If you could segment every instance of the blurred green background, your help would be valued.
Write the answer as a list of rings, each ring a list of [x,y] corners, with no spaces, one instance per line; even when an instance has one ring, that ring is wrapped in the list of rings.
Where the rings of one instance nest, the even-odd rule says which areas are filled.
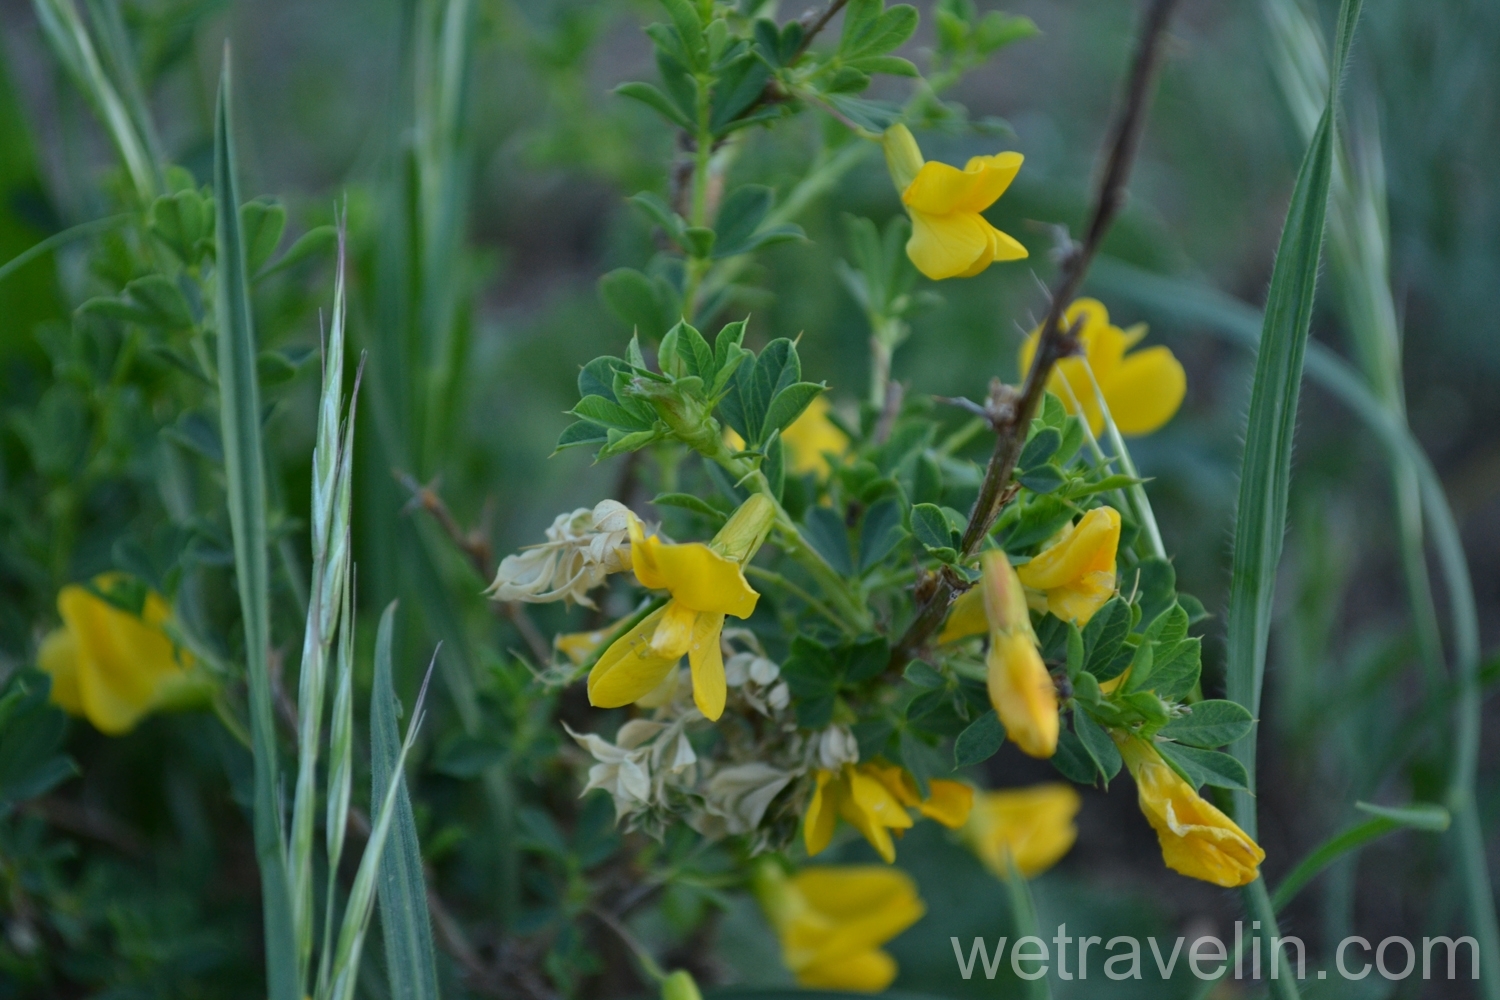
[[[472,249],[453,278],[472,301],[469,354],[440,448],[412,472],[438,481],[461,524],[485,523],[496,554],[535,540],[557,512],[610,496],[619,472],[576,451],[549,458],[583,360],[617,351],[629,332],[597,295],[598,276],[651,255],[650,227],[623,200],[640,188],[661,189],[673,136],[645,110],[608,94],[617,82],[654,76],[641,26],[660,15],[645,0],[490,0],[477,8],[463,232]],[[1409,422],[1441,473],[1460,521],[1489,650],[1500,632],[1500,111],[1500,5],[1488,0],[1395,0],[1367,4],[1346,93],[1354,142],[1377,145],[1385,171]],[[1441,748],[1429,739],[1369,789],[1358,767],[1393,739],[1413,701],[1413,648],[1396,545],[1389,476],[1374,442],[1335,400],[1313,387],[1304,395],[1287,551],[1262,735],[1261,836],[1272,881],[1346,818],[1353,797],[1403,801],[1441,783]],[[149,47],[142,51],[168,156],[208,179],[213,87],[225,38],[235,47],[243,190],[286,200],[295,232],[326,221],[347,196],[356,269],[354,338],[365,339],[380,316],[382,200],[408,117],[402,42],[411,11],[388,0],[127,4]],[[1022,151],[1026,167],[990,218],[1032,248],[1030,262],[935,288],[942,301],[920,315],[893,368],[912,393],[981,397],[992,374],[1015,380],[1017,344],[1044,309],[1054,225],[1079,226],[1135,19],[1135,6],[1106,0],[1010,4],[1042,29],[951,93],[974,117],[1003,117],[1010,135],[919,135],[928,157],[954,162],[1002,148]],[[118,858],[73,887],[79,931],[148,992],[113,995],[227,995],[194,984],[225,983],[258,965],[253,940],[254,871],[248,844],[209,835],[234,823],[210,747],[224,740],[209,717],[156,719],[131,738],[110,741],[77,727],[69,749],[87,765],[65,801],[112,816]],[[1283,107],[1260,4],[1186,0],[1172,29],[1169,56],[1124,215],[1104,251],[1148,270],[1204,282],[1259,307],[1303,141]],[[1117,323],[1145,322],[1188,366],[1188,402],[1171,426],[1134,446],[1183,589],[1222,609],[1250,356],[1203,328],[1111,289],[1103,295]],[[111,154],[88,111],[51,60],[27,2],[0,0],[0,262],[57,228],[101,215],[96,183]],[[1086,793],[1077,848],[1036,886],[1044,928],[1076,913],[1079,932],[1231,933],[1238,910],[1230,894],[1166,872],[1127,782],[1108,794]],[[889,218],[899,207],[875,155],[800,219],[811,240],[768,252],[762,284],[776,292],[751,310],[750,342],[800,334],[804,370],[847,405],[865,393],[868,327],[832,269],[846,250],[842,214]],[[1306,936],[1315,953],[1353,928],[1370,938],[1451,928],[1459,901],[1433,839],[1407,833],[1380,842],[1297,901],[1282,931]],[[891,947],[903,966],[898,988],[944,995],[1002,995],[997,983],[959,980],[947,937],[1008,934],[1001,887],[929,823],[900,848],[928,903],[930,915]],[[0,354],[6,410],[35,404],[27,364],[38,348],[20,335],[46,314],[79,280],[64,258],[56,275],[44,262],[0,290]],[[361,606],[376,610],[395,594],[405,567],[385,536],[405,499],[372,453],[362,456]],[[767,932],[742,898],[718,924],[719,949],[706,965],[727,982],[774,984],[780,974]],[[305,509],[315,379],[300,381],[273,425],[288,510]],[[268,346],[314,345],[330,270],[310,285],[257,302]],[[736,171],[783,186],[805,168],[814,136],[752,134]],[[1500,824],[1500,715],[1489,713],[1480,785],[1486,829]],[[988,766],[995,786],[1046,780],[1052,771],[1007,749]],[[6,608],[6,667],[25,657],[36,608]],[[1167,995],[1147,984],[1053,983],[1058,997]],[[1314,337],[1345,355],[1349,343],[1329,301],[1315,318]],[[106,567],[108,548],[80,546],[70,575],[78,579]],[[462,615],[483,614],[474,588],[453,599]],[[1204,679],[1212,689],[1222,654],[1207,642]],[[417,623],[404,631],[411,650],[431,648]],[[438,799],[461,794],[437,776],[427,791]],[[926,3],[915,49],[933,44]],[[630,984],[594,983],[599,996],[630,991]],[[78,981],[111,979],[103,969],[81,969]],[[1334,7],[1317,5],[1326,31]]]

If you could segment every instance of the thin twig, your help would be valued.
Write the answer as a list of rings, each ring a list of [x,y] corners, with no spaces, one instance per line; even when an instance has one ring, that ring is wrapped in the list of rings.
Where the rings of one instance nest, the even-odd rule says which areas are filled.
[[[407,508],[420,509],[430,514],[483,581],[493,579],[496,571],[492,550],[485,535],[479,532],[466,532],[459,524],[433,485],[423,485],[405,471],[395,469],[392,475],[412,495]],[[493,602],[495,610],[506,615],[523,638],[532,656],[542,665],[551,660],[551,646],[532,620],[523,605],[517,602]]]
[[[882,408],[873,430],[872,440],[875,445],[883,445],[890,437],[904,400],[904,387],[901,382],[889,381],[886,386]]]
[[[1043,396],[1048,379],[1058,361],[1076,352],[1075,330],[1063,328],[1063,314],[1074,298],[1108,229],[1125,202],[1127,184],[1144,125],[1148,99],[1160,60],[1166,25],[1177,0],[1152,0],[1143,20],[1120,111],[1110,128],[1105,165],[1099,183],[1095,206],[1083,241],[1064,256],[1031,366],[1019,394],[1006,387],[993,388],[986,410],[998,438],[961,542],[961,558],[967,560],[976,553],[997,519],[1031,420]],[[892,651],[888,669],[901,670],[940,626],[953,599],[970,585],[953,568],[945,566],[937,575],[918,582],[918,613]]]
[[[805,34],[795,53],[793,60],[805,53],[813,41],[846,4],[848,0],[831,0],[820,13],[814,15],[811,10],[800,19],[804,22]],[[809,23],[808,17],[813,17]]]

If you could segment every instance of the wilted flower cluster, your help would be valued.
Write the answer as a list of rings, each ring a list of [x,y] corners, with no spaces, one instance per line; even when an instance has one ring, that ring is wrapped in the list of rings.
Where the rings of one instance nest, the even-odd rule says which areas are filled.
[[[594,604],[588,593],[602,584],[608,574],[630,568],[628,544],[629,511],[615,500],[604,500],[591,509],[582,508],[557,516],[546,531],[546,542],[523,549],[520,553],[508,556],[501,562],[495,579],[487,593],[497,600],[536,603],[567,600],[592,608]]]

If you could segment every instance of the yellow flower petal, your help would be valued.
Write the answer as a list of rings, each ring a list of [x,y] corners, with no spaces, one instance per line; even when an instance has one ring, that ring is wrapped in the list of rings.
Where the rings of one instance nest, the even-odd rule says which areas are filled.
[[[38,651],[38,667],[51,676],[50,700],[66,712],[76,716],[84,715],[84,711],[78,676],[79,647],[76,637],[64,627],[47,634]]]
[[[675,662],[687,653],[692,643],[694,627],[699,616],[698,612],[674,598],[662,610],[662,615],[651,638],[650,647],[652,655]]]
[[[989,870],[999,878],[1008,878],[1011,862],[1024,878],[1032,878],[1048,869],[1067,853],[1078,836],[1074,819],[1081,806],[1081,798],[1071,785],[1055,782],[1027,788],[978,793],[962,837]]]
[[[1221,810],[1206,801],[1163,760],[1154,746],[1134,736],[1115,735],[1125,761],[1137,783],[1139,806],[1158,836],[1166,865],[1179,873],[1225,887],[1241,886],[1253,882],[1266,853]]]
[[[841,816],[859,831],[887,863],[894,862],[895,850],[888,829],[907,829],[914,824],[903,806],[877,778],[845,764],[845,775],[848,791],[839,803]]]
[[[1155,346],[1128,355],[1108,382],[1102,386],[1113,417],[1121,433],[1128,435],[1147,435],[1165,425],[1179,409],[1186,392],[1186,377],[1182,365],[1166,346]]]
[[[974,802],[974,789],[966,783],[944,779],[930,779],[929,784],[931,795],[916,806],[923,816],[934,820],[951,829],[962,827],[968,818]]]
[[[960,213],[935,215],[912,209],[912,233],[907,244],[907,253],[913,264],[927,277],[934,281],[966,275],[977,262],[989,263],[990,225],[975,213]]]
[[[924,163],[911,185],[903,192],[902,202],[915,211],[935,215],[960,212],[977,214],[991,206],[1005,191],[1018,173],[1024,158],[1020,153],[1008,152],[990,156],[972,157],[962,171],[948,164],[932,161]]]
[[[815,856],[828,847],[835,830],[838,808],[836,799],[838,778],[833,772],[819,769],[814,774],[815,788],[804,816],[803,827],[804,845],[809,856]]]
[[[651,639],[667,611],[665,607],[652,613],[610,646],[591,669],[587,683],[590,705],[606,708],[620,707],[631,703],[657,688],[681,656],[663,657],[652,652]]]
[[[808,989],[877,993],[885,990],[896,977],[898,970],[897,962],[887,953],[877,948],[864,952],[825,962],[811,962],[794,973],[798,984]]]
[[[647,536],[631,522],[632,558],[635,572],[642,585],[650,589],[667,589],[675,600],[693,611],[707,611],[747,618],[752,614],[759,595],[749,585],[738,562],[721,556],[702,543],[673,544],[664,542],[657,536]]]
[[[951,643],[967,637],[987,633],[989,626],[985,611],[982,588],[974,587],[966,591],[953,601],[946,621],[938,639],[940,644]]]
[[[602,643],[609,633],[608,628],[591,631],[556,635],[553,642],[554,649],[566,656],[575,665],[582,665]]]
[[[698,614],[692,631],[691,642],[688,652],[691,670],[695,704],[707,719],[716,721],[723,714],[726,698],[726,681],[719,638],[725,615],[709,612]]]
[[[184,653],[181,657],[161,626],[170,618],[170,609],[160,594],[148,593],[140,618],[118,608],[80,586],[69,585],[59,593],[58,608],[66,628],[76,641],[77,688],[83,712],[100,731],[113,736],[129,731],[167,696],[170,688],[185,677],[192,660]],[[105,577],[95,582],[107,586]]]
[[[1144,435],[1162,427],[1176,413],[1185,394],[1186,380],[1182,366],[1168,348],[1160,345],[1130,354],[1126,352],[1145,336],[1146,326],[1138,323],[1125,331],[1110,323],[1104,304],[1092,299],[1080,299],[1071,304],[1065,315],[1065,325],[1083,320],[1080,341],[1089,369],[1077,357],[1060,360],[1048,382],[1048,389],[1058,396],[1069,411],[1085,418],[1096,437],[1103,429],[1103,415],[1087,370],[1091,370],[1101,393],[1122,435]],[[1038,328],[1022,343],[1019,360],[1022,373],[1029,371],[1040,333]]]
[[[1055,753],[1059,730],[1058,704],[1055,687],[1030,636],[1019,632],[1009,634],[997,632],[992,635],[988,664],[988,690],[991,702],[1010,739],[1024,752],[1036,758],[1049,758]]]
[[[1119,513],[1114,508],[1103,506],[1090,511],[1075,525],[1065,529],[1051,545],[1017,570],[1018,577],[1024,586],[1047,593],[1047,609],[1061,619],[1083,625],[1109,600],[1115,590],[1115,568],[1121,525]]]

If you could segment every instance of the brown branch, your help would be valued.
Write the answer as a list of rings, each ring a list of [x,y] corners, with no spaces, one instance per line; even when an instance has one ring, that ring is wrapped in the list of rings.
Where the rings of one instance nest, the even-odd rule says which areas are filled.
[[[817,36],[842,9],[846,4],[848,0],[831,0],[820,13],[815,14],[810,9],[800,20],[804,23],[805,34],[794,55],[792,62],[805,53]]]
[[[1119,113],[1112,124],[1107,141],[1107,155],[1099,183],[1094,209],[1083,241],[1065,256],[1042,327],[1037,351],[1019,394],[1005,386],[993,387],[985,410],[998,437],[961,543],[960,559],[973,558],[998,517],[1031,421],[1056,362],[1077,350],[1075,330],[1062,326],[1063,313],[1075,297],[1107,231],[1126,200],[1126,186],[1141,137],[1151,88],[1160,62],[1165,29],[1177,0],[1152,0],[1145,13]],[[940,626],[953,599],[970,585],[951,567],[918,583],[918,612],[890,655],[889,670],[901,670]]]
[[[483,581],[492,580],[496,571],[492,550],[483,532],[465,532],[433,486],[422,484],[406,472],[395,468],[392,475],[412,495],[406,509],[420,509],[430,514]],[[545,664],[551,660],[551,646],[532,620],[523,605],[517,602],[492,602],[497,613],[504,613],[520,634],[538,664]]]
[[[103,809],[85,802],[73,801],[54,796],[48,796],[25,802],[18,807],[21,813],[39,818],[45,822],[66,832],[96,840],[135,860],[143,859],[149,855],[149,846],[143,837],[132,827]]]

